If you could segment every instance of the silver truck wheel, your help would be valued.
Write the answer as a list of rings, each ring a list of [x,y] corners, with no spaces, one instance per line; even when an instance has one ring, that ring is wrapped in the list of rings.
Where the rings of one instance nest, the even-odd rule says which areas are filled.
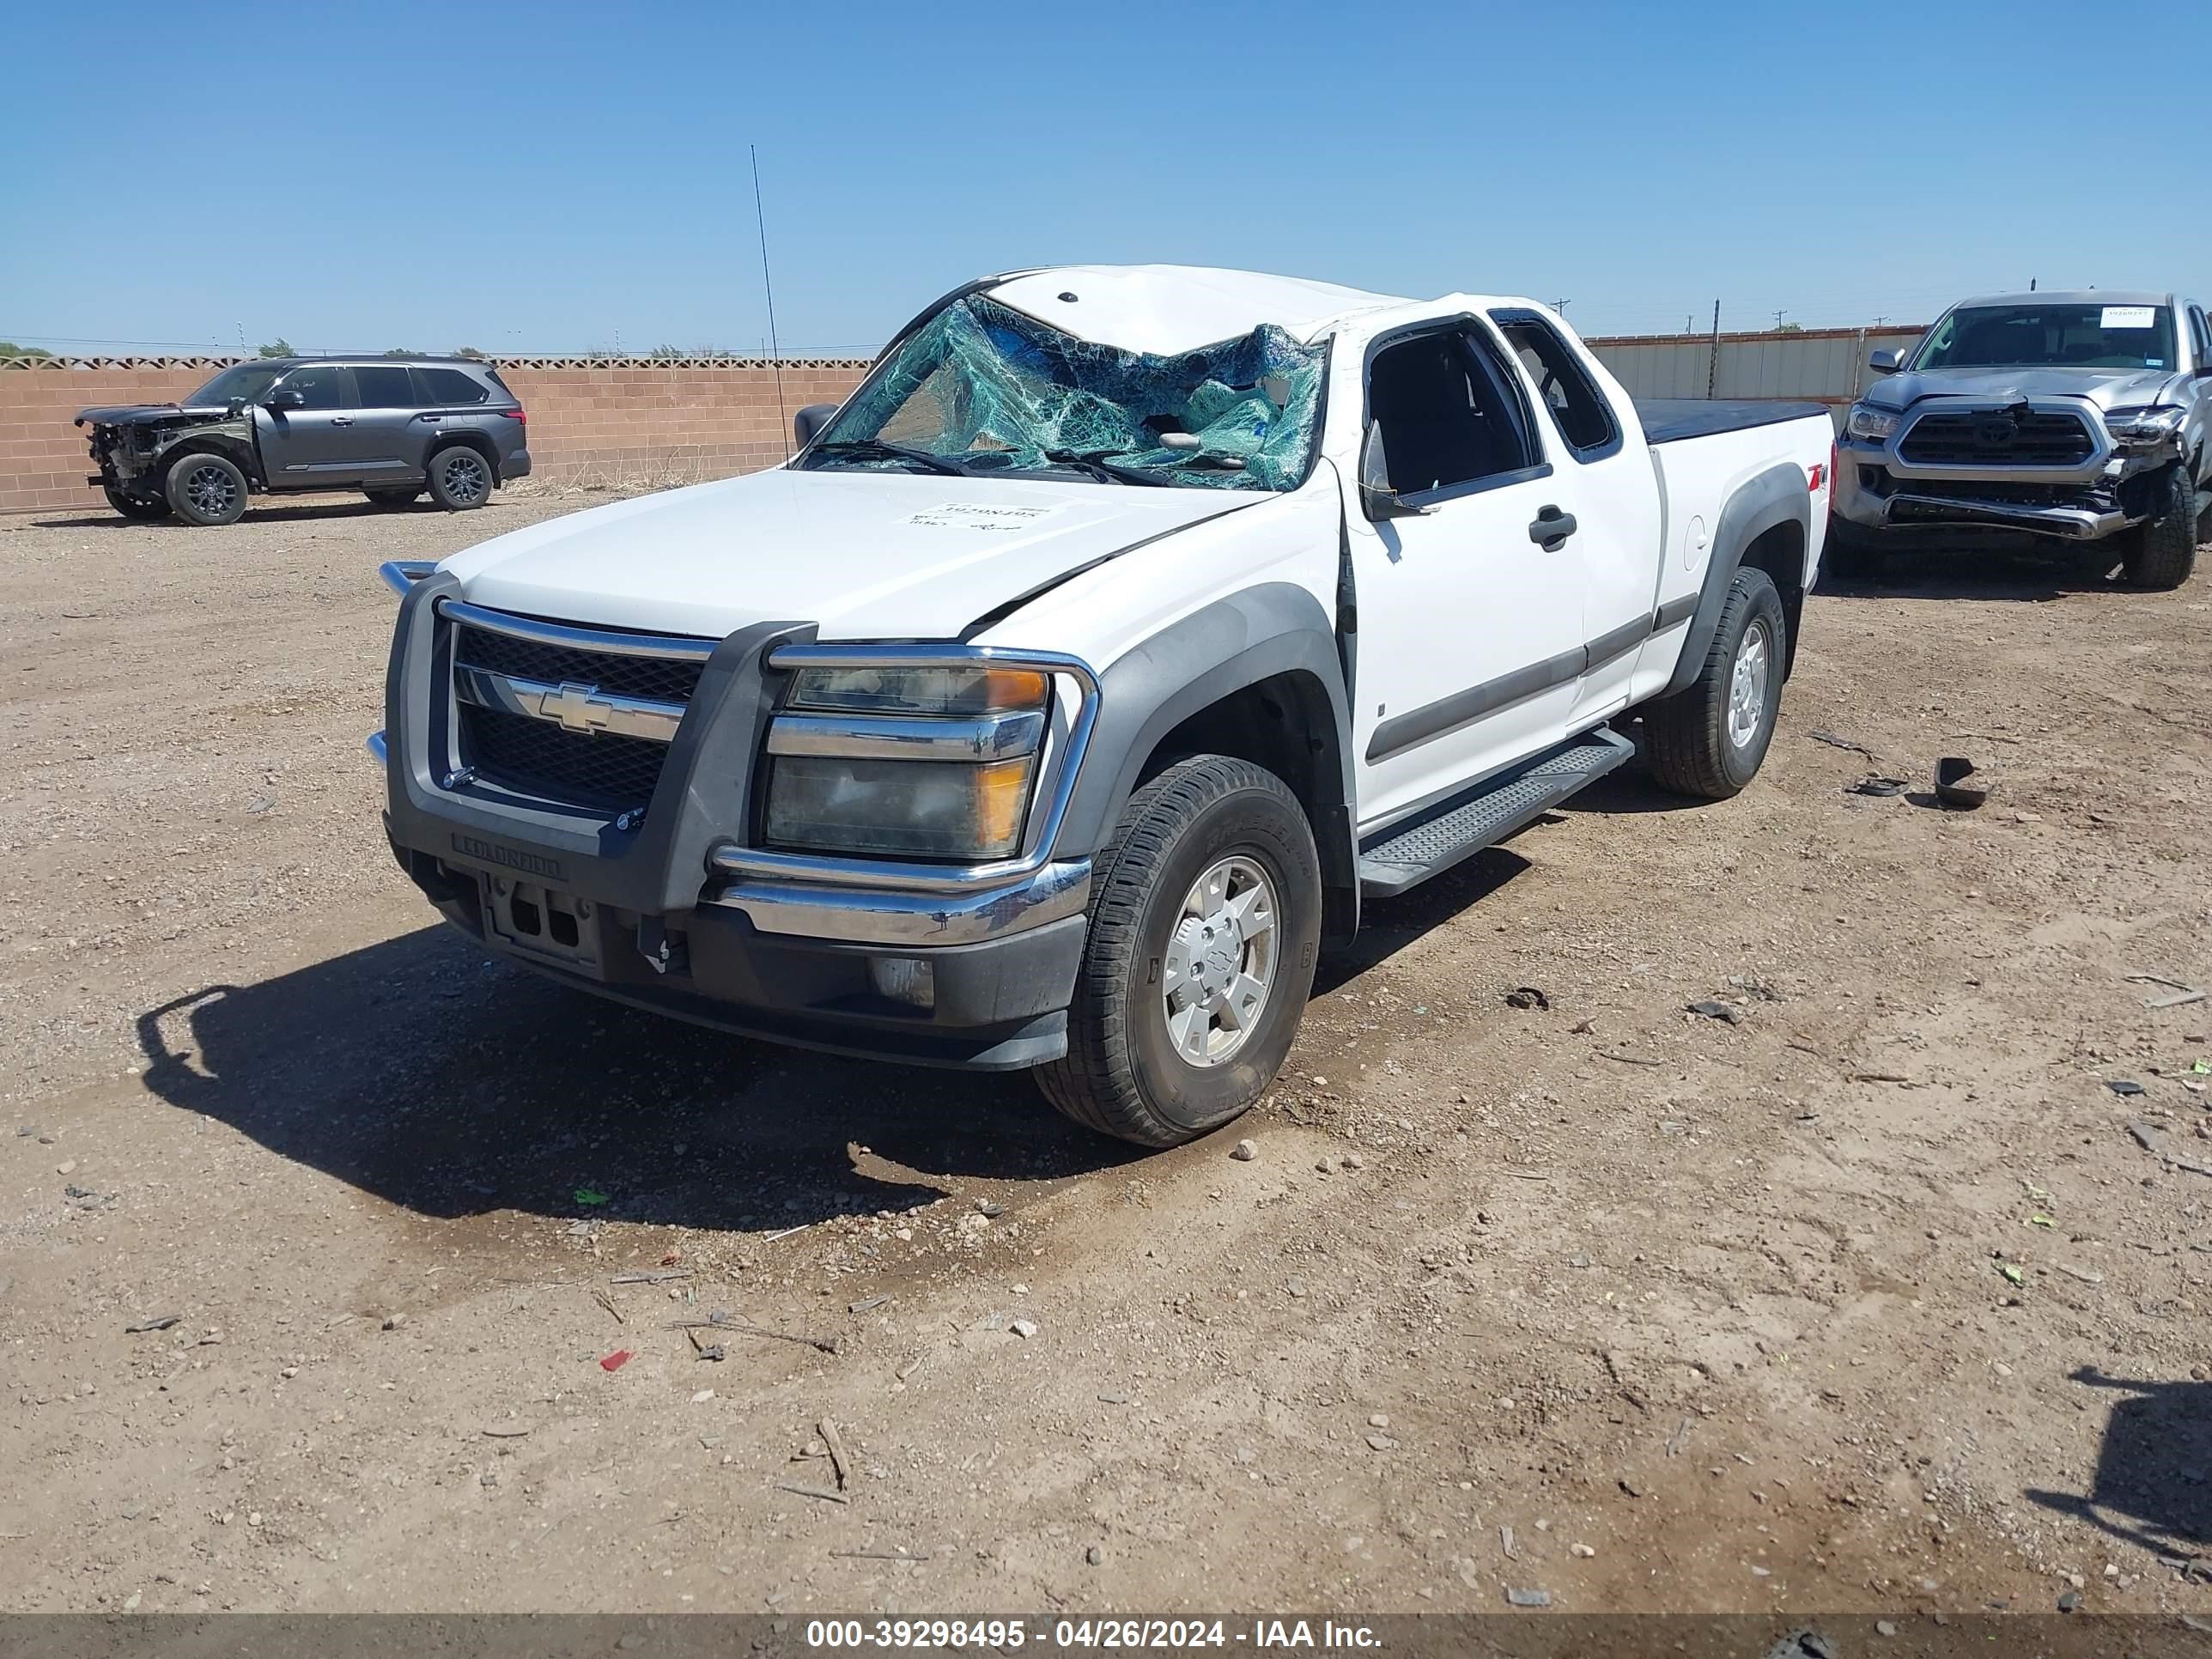
[[[1087,935],[1068,1018],[1067,1054],[1037,1069],[1042,1091],[1063,1114],[1090,1128],[1149,1147],[1170,1147],[1207,1133],[1246,1111],[1272,1083],[1295,1037],[1317,959],[1323,895],[1312,830],[1295,794],[1273,773],[1233,757],[1200,756],[1176,763],[1133,794],[1113,840],[1094,861]]]
[[[1645,706],[1644,757],[1657,781],[1674,793],[1705,799],[1723,799],[1738,793],[1757,773],[1771,742],[1778,708],[1787,635],[1780,596],[1765,571],[1746,568],[1736,571],[1699,674],[1685,690]]]
[[[2153,517],[2124,534],[2123,569],[2130,584],[2154,591],[2170,591],[2185,583],[2194,570],[2197,538],[2198,500],[2186,466],[2178,463],[2157,479]]]

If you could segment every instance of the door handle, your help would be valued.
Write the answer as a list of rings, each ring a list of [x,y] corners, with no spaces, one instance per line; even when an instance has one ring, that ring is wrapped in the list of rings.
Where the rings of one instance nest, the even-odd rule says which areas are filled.
[[[355,417],[340,416],[333,417],[331,425],[340,427],[349,426],[355,423]]]
[[[438,415],[426,413],[417,416],[418,419],[426,423],[434,423],[440,421],[441,417]]]
[[[1529,538],[1548,550],[1555,550],[1577,532],[1577,522],[1574,515],[1564,513],[1555,505],[1547,505],[1540,509],[1537,516],[1528,526]]]

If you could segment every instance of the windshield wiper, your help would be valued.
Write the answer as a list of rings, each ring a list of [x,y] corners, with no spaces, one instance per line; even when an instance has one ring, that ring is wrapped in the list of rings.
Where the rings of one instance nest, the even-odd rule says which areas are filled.
[[[1042,452],[1046,461],[1081,470],[1103,482],[1108,481],[1148,486],[1174,487],[1171,481],[1154,470],[1119,465],[1109,458],[1131,452],[1111,450],[1081,452],[1067,449],[1052,449]]]
[[[931,472],[950,476],[967,476],[967,469],[951,458],[925,449],[887,442],[878,439],[868,438],[835,441],[816,444],[810,452],[809,468],[817,464],[817,458],[899,460],[918,465]]]

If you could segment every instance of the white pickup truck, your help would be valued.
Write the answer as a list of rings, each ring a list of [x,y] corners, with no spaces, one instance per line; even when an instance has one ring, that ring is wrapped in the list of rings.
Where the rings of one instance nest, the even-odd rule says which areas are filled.
[[[1530,301],[1456,295],[1417,302],[1275,276],[1156,265],[1032,270],[968,284],[907,325],[842,406],[800,411],[796,459],[772,470],[543,521],[430,565],[386,566],[401,600],[377,755],[388,776],[387,832],[400,866],[442,914],[495,951],[581,989],[753,1036],[889,1059],[988,1069],[1034,1068],[1054,1104],[1095,1129],[1158,1147],[1207,1133],[1255,1103],[1290,1050],[1322,949],[1352,935],[1364,900],[1397,894],[1510,834],[1638,750],[1664,787],[1714,799],[1745,787],[1767,749],[1826,521],[1832,428],[1817,405],[1634,404],[1555,314]]]

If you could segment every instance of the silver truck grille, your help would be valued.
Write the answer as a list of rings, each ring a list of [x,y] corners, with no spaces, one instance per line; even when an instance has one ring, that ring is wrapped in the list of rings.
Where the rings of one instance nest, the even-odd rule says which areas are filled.
[[[623,648],[594,649],[590,631],[455,607],[475,619],[453,621],[453,686],[461,764],[486,783],[538,799],[613,815],[642,809],[652,798],[671,744],[704,669],[707,642],[668,640],[669,656],[640,654],[638,636],[607,635]]]
[[[1929,412],[1920,416],[1906,431],[1898,447],[1899,459],[1911,465],[1996,467],[2077,467],[2094,455],[2096,443],[2087,424],[2077,415],[2062,410],[1993,410]]]

